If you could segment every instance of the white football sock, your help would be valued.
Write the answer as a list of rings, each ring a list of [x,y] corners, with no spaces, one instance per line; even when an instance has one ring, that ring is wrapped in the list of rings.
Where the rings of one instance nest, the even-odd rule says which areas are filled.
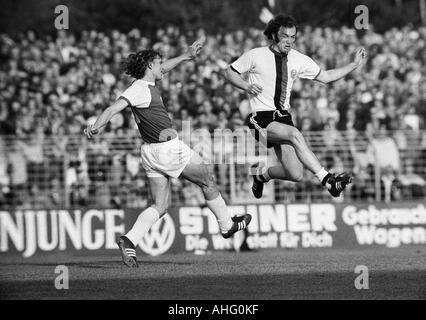
[[[220,193],[219,196],[216,198],[212,200],[206,200],[207,207],[213,212],[218,222],[220,229],[222,233],[226,233],[231,228],[233,224],[232,217],[224,200],[221,195]]]
[[[261,174],[264,180],[264,182],[267,182],[271,180],[271,178],[269,174],[269,169],[268,167],[264,167],[263,172],[262,174]]]
[[[139,215],[131,230],[125,235],[136,247],[142,239],[143,237],[149,230],[156,221],[159,220],[160,216],[159,212],[153,207],[149,207],[139,214]]]
[[[323,179],[327,176],[328,172],[328,171],[325,170],[324,167],[320,169],[321,170],[314,175],[319,179],[319,180],[322,184]]]
[[[244,232],[236,232],[233,237],[233,242],[234,250],[237,252],[239,252],[241,247],[244,242],[245,238],[245,236]]]

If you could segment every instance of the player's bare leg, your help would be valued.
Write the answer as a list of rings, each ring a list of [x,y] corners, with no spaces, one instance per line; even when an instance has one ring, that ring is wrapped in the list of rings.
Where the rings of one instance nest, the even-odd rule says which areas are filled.
[[[298,181],[302,178],[303,172],[300,165],[301,164],[313,173],[328,190],[333,197],[338,197],[348,184],[352,182],[352,176],[348,173],[343,173],[337,176],[329,173],[322,167],[319,161],[312,151],[308,147],[304,138],[300,131],[296,128],[292,126],[277,122],[272,122],[267,126],[268,140],[270,142],[282,145],[281,150],[275,149],[276,153],[281,162],[283,168],[282,172],[279,168],[273,167],[273,170],[265,170],[259,169],[259,174],[254,181],[254,187],[263,191],[263,183],[272,178],[276,178],[293,181]],[[256,191],[255,196],[261,198],[261,192]],[[287,144],[291,144],[290,148]],[[294,153],[298,160],[294,157]]]
[[[251,215],[247,214],[240,216],[232,216],[232,215],[220,193],[215,182],[214,177],[208,165],[204,164],[200,156],[196,154],[194,154],[191,159],[190,163],[186,166],[181,175],[184,178],[200,186],[205,197],[207,206],[214,214],[217,220],[223,237],[227,238],[231,237],[234,233],[247,227],[251,220]]]
[[[255,174],[253,176],[252,192],[256,198],[261,198],[263,191],[263,187],[264,183],[272,179],[276,179],[297,182],[301,181],[303,178],[303,166],[296,154],[293,146],[287,143],[275,146],[274,145],[274,150],[279,161],[280,165],[270,167],[262,166],[257,166]]]
[[[120,250],[123,262],[130,267],[138,267],[135,248],[137,244],[142,240],[143,236],[147,233],[154,223],[160,219],[167,211],[169,202],[170,192],[170,178],[163,176],[158,177],[150,177],[148,178],[154,203],[139,215],[131,230],[127,234],[120,237],[118,241],[118,245]]]
[[[312,151],[309,148],[301,132],[295,127],[274,121],[269,124],[266,129],[267,131],[268,142],[279,144],[291,143],[295,150],[297,156],[301,163],[309,170],[314,173],[317,173],[322,167],[319,161]]]

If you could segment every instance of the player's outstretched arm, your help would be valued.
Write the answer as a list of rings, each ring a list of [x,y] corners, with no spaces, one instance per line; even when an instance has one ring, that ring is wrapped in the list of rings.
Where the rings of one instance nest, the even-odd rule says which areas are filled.
[[[243,90],[250,94],[255,95],[260,94],[263,90],[261,86],[257,84],[250,84],[243,79],[239,73],[238,73],[230,67],[229,67],[225,70],[224,74],[225,78],[233,85],[238,88]]]
[[[126,107],[128,106],[128,102],[123,99],[118,99],[117,101],[112,104],[112,105],[105,109],[93,125],[88,125],[86,129],[84,129],[84,133],[89,139],[93,137],[93,135],[98,134],[106,125],[111,119],[114,115],[120,112]]]
[[[354,61],[343,67],[329,70],[321,70],[320,74],[314,79],[323,83],[329,83],[338,80],[342,78],[362,65],[366,57],[366,50],[362,47],[357,49],[355,56]]]
[[[197,40],[189,47],[185,53],[177,57],[168,60],[162,63],[161,67],[162,69],[163,74],[168,72],[177,66],[181,63],[185,61],[190,60],[196,57],[200,52],[204,43],[200,40]]]

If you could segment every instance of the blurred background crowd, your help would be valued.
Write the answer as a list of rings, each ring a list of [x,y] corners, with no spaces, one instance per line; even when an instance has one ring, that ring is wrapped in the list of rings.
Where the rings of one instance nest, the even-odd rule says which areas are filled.
[[[90,123],[125,90],[132,80],[120,72],[120,61],[130,53],[146,48],[158,49],[165,59],[179,55],[196,39],[205,39],[203,51],[196,60],[183,63],[157,84],[178,132],[182,129],[182,121],[188,121],[192,129],[205,128],[209,130],[243,127],[250,108],[246,95],[225,82],[221,72],[245,51],[268,44],[260,27],[250,27],[216,32],[202,28],[189,29],[178,25],[167,25],[147,32],[137,27],[130,30],[86,31],[60,30],[50,34],[29,30],[12,34],[0,33],[0,205],[55,206],[63,204],[64,196],[73,205],[109,205],[142,206],[147,202],[145,177],[139,166],[138,153],[138,134],[130,109],[114,117],[103,135],[88,143],[82,135],[83,129]],[[304,21],[298,32],[296,49],[311,57],[325,70],[345,65],[350,62],[357,47],[364,46],[368,51],[367,64],[342,80],[325,86],[313,81],[296,81],[290,101],[294,123],[306,134],[311,145],[328,167],[355,171],[360,179],[356,195],[363,199],[375,198],[374,166],[383,158],[379,182],[386,198],[401,199],[401,188],[394,188],[395,183],[421,186],[409,194],[424,197],[426,146],[425,124],[426,106],[426,27],[409,25],[391,28],[381,33],[375,32],[374,25],[361,34],[346,25],[329,27],[310,26]],[[306,183],[298,185],[276,182],[276,199],[294,201],[301,192],[305,195],[316,188],[307,173]],[[175,200],[198,205],[202,200],[200,190],[182,181],[174,181]],[[238,166],[236,174],[237,192],[241,198],[249,197],[246,171]],[[222,188],[229,191],[229,168],[216,166],[217,177]],[[383,177],[392,177],[390,186]]]
[[[76,36],[73,32],[59,31],[57,37],[37,36],[31,30],[15,39],[3,34],[0,40],[3,67],[0,72],[1,108],[1,134],[18,135],[51,134],[81,134],[81,129],[117,98],[132,80],[120,73],[120,61],[130,53],[146,48],[153,48],[162,52],[165,59],[181,54],[194,39],[205,39],[205,45],[199,58],[181,65],[158,83],[169,112],[175,120],[190,119],[195,127],[222,128],[241,124],[250,111],[246,96],[243,92],[234,89],[221,75],[222,70],[245,51],[255,47],[269,45],[260,29],[250,29],[248,33],[240,30],[223,34],[207,34],[202,28],[194,32],[183,33],[176,27],[172,26],[158,30],[155,38],[149,39],[143,36],[138,28],[126,34],[115,30],[107,34],[91,30]],[[311,81],[298,81],[294,86],[291,103],[293,116],[298,126],[305,131],[326,129],[330,127],[345,130],[352,129],[363,132],[368,126],[378,127],[379,122],[385,122],[389,129],[409,129],[418,130],[424,127],[426,92],[426,27],[413,30],[409,27],[391,30],[382,35],[371,32],[359,40],[353,30],[343,27],[339,29],[304,27],[298,34],[297,49],[312,57],[324,70],[348,64],[353,58],[353,53],[358,46],[363,45],[369,50],[367,64],[346,78],[328,85],[321,85]],[[131,114],[128,110],[115,118],[109,129],[116,132],[135,128]]]

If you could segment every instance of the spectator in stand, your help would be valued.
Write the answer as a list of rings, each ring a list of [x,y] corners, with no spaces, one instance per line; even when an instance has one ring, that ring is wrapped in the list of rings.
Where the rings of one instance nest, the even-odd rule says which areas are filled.
[[[11,192],[10,188],[9,165],[7,154],[6,144],[0,135],[0,207],[7,205],[10,205],[10,200]]]
[[[413,159],[406,159],[402,173],[398,175],[398,180],[401,185],[402,192],[402,196],[406,199],[415,199],[424,198],[426,194],[425,190],[426,182],[424,178],[415,172],[414,161]]]
[[[353,172],[356,177],[356,183],[352,187],[350,192],[353,199],[358,199],[364,201],[374,201],[375,190],[374,187],[374,169],[368,154],[366,150],[360,150],[358,143],[356,139],[357,134],[355,130],[349,130],[347,135],[349,146],[350,154],[352,159],[353,165]]]
[[[17,140],[14,140],[10,146],[7,151],[8,162],[10,165],[10,183],[12,202],[12,206],[27,206],[27,203],[23,202],[29,200],[28,193],[28,184],[27,165],[27,161],[21,146]]]
[[[33,134],[28,137],[27,141],[19,142],[22,152],[26,159],[27,163],[27,167],[29,188],[32,189],[34,185],[39,189],[43,189],[43,190],[47,188],[46,178],[46,174],[44,166],[44,159],[45,161],[43,150],[44,139],[44,135],[42,131],[39,131],[43,128],[39,128],[37,133]]]
[[[396,177],[399,173],[401,168],[399,151],[395,140],[389,136],[388,131],[390,129],[386,121],[381,121],[379,125],[378,129],[373,131],[370,143],[367,149],[367,155],[369,159],[369,163],[373,165],[380,170],[380,178],[383,186],[384,194],[384,198],[386,202],[391,201],[391,198],[397,196],[390,193],[394,190],[394,184]]]

